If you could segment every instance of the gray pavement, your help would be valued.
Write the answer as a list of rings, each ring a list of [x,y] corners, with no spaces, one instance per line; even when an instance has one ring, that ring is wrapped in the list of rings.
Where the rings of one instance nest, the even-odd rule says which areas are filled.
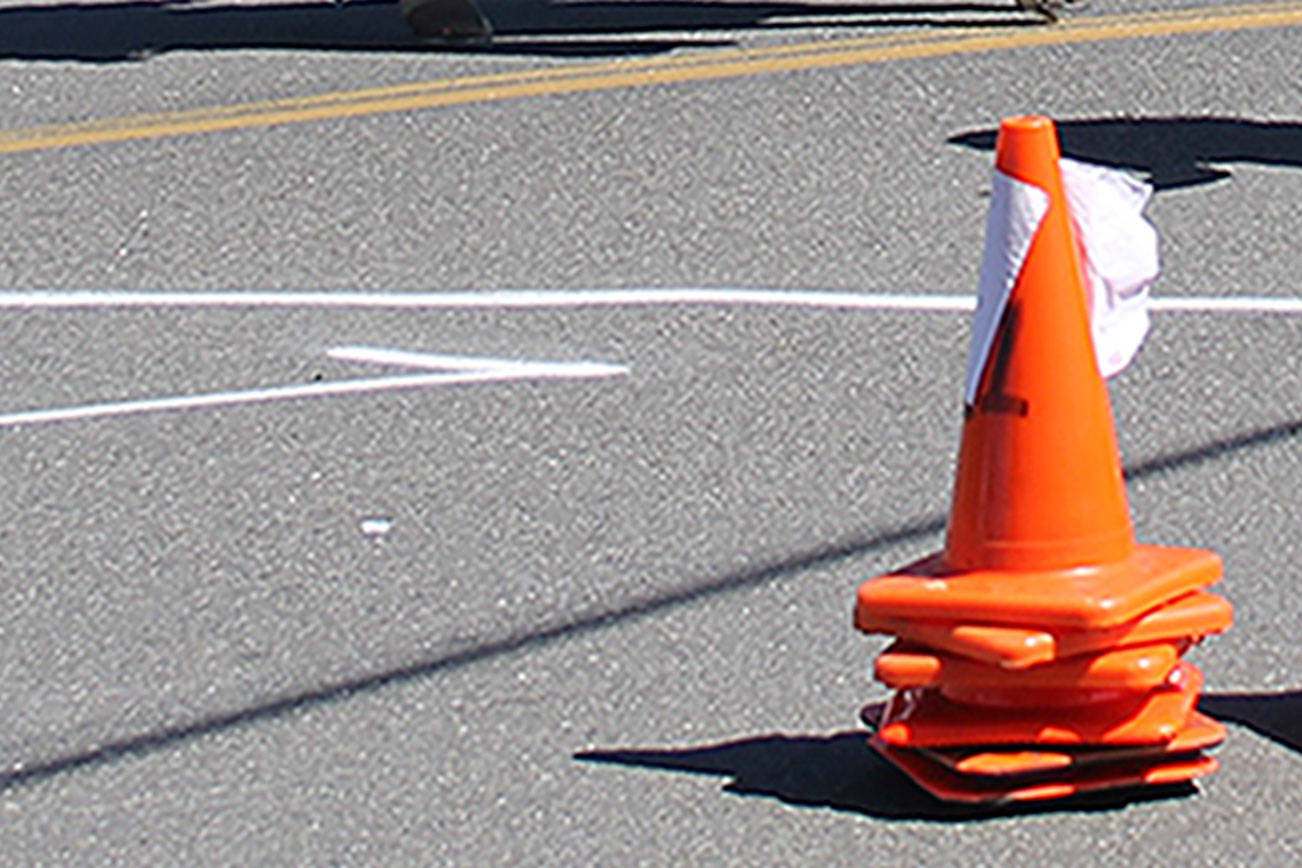
[[[0,310],[1,412],[364,376],[323,353],[345,343],[508,358],[609,361],[631,366],[627,378],[480,385],[0,428],[0,591],[0,835],[7,861],[39,863],[948,864],[1293,864],[1302,856],[1302,657],[1297,494],[1302,481],[1302,318],[1162,314],[1139,360],[1112,387],[1136,527],[1145,540],[1210,547],[1224,556],[1237,625],[1192,654],[1209,677],[1204,709],[1232,723],[1220,770],[1189,796],[976,818],[930,802],[863,748],[855,712],[883,692],[867,674],[880,642],[854,633],[848,616],[858,582],[938,546],[949,497],[968,324],[961,314],[681,306],[554,310],[400,311],[301,309]],[[982,137],[1004,115],[1036,109],[1063,119],[1067,151],[1150,174],[1161,187],[1149,211],[1164,240],[1159,294],[1298,297],[1302,150],[1293,29],[1058,46],[533,99],[0,157],[0,290],[408,290],[716,286],[924,293],[969,292],[975,284],[991,162]],[[23,54],[0,34],[0,125],[3,129],[472,75],[622,60],[622,54],[347,49],[324,9],[306,14],[319,41],[270,50],[227,21],[227,42],[160,51],[143,60]],[[636,38],[775,45],[908,29],[856,25],[641,31]],[[88,28],[77,50],[113,54],[124,42]],[[388,41],[402,38],[370,7],[357,12]],[[1122,14],[1151,7],[1098,2],[1082,15]],[[372,517],[393,522],[382,537],[362,531]],[[941,7],[929,19],[979,14]]]

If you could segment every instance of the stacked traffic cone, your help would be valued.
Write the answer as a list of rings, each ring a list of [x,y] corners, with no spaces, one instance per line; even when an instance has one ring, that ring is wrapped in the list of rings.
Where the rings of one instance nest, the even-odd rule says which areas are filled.
[[[1202,637],[1230,626],[1230,604],[1203,589],[1221,578],[1221,562],[1213,552],[1138,544],[1133,537],[1106,388],[1095,361],[1078,250],[1060,177],[1057,132],[1045,117],[1005,120],[997,137],[997,170],[1048,195],[1048,206],[1023,259],[967,405],[945,550],[861,586],[857,597],[856,627],[898,638],[876,661],[875,676],[898,691],[873,722],[873,746],[931,793],[948,800],[991,802],[1057,798],[1085,791],[1186,781],[1215,769],[1216,761],[1201,752],[1224,738],[1224,727],[1195,711],[1203,676],[1180,657]]]

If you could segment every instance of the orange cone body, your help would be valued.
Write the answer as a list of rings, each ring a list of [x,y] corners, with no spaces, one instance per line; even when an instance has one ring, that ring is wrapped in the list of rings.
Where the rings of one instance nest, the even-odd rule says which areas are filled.
[[[1088,790],[1187,780],[1215,769],[1215,761],[1198,753],[1221,739],[1224,729],[1193,711],[1203,682],[1198,669],[1178,659],[1203,636],[1226,629],[1232,616],[1228,603],[1202,589],[1221,578],[1221,561],[1209,551],[1138,544],[1133,535],[1107,391],[1095,360],[1080,252],[1061,179],[1056,131],[1046,117],[1004,120],[996,143],[996,166],[1011,190],[1034,188],[1047,202],[1000,308],[978,308],[991,328],[974,347],[946,542],[943,551],[860,586],[854,619],[859,629],[901,637],[876,661],[875,676],[898,691],[881,716],[872,744],[922,786],[943,799],[994,802],[1061,797]]]
[[[1113,563],[1131,555],[1134,545],[1106,387],[1096,368],[1081,269],[1058,168],[1059,150],[1052,124],[1047,118],[1015,118],[1002,124],[997,143],[997,169],[1049,193],[1049,206],[1014,285],[973,405],[966,414],[944,560],[952,568],[1042,570]]]

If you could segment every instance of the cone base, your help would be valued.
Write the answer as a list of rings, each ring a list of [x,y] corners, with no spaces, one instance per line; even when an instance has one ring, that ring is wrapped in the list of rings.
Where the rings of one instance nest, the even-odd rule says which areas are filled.
[[[955,570],[937,553],[899,571],[869,580],[857,592],[856,623],[870,623],[880,618],[945,620],[1095,631],[1127,623],[1166,602],[1216,582],[1222,575],[1222,562],[1216,554],[1202,550],[1137,544],[1132,555],[1123,560],[1096,566],[1037,571]]]
[[[1090,652],[1181,638],[1197,639],[1225,631],[1232,622],[1232,607],[1222,597],[1203,591],[1195,591],[1145,613],[1135,620],[1100,630],[1049,630],[1038,627],[871,617],[861,610],[855,625],[864,632],[892,634],[903,640],[1011,670],[1019,670]]]
[[[1227,732],[1222,724],[1195,711],[1179,733],[1169,742],[1156,746],[1106,748],[1094,747],[1059,749],[1054,750],[1037,748],[998,750],[918,750],[920,754],[956,773],[981,777],[1005,777],[1048,773],[1066,769],[1079,769],[1114,762],[1156,762],[1209,749],[1221,743]]]
[[[944,801],[992,805],[1061,799],[1085,793],[1150,786],[1163,786],[1186,782],[1215,771],[1219,764],[1215,758],[1198,754],[1173,756],[1154,761],[1122,761],[1078,769],[1069,769],[1047,777],[991,779],[959,774],[917,752],[892,747],[875,736],[868,740],[874,749],[932,795]]]
[[[1159,745],[1173,740],[1193,712],[1204,681],[1199,670],[1188,663],[1181,663],[1172,673],[1167,686],[1119,700],[1074,708],[1066,715],[1061,707],[985,707],[952,701],[933,689],[907,689],[896,692],[883,711],[878,734],[885,743],[895,747],[936,748],[1017,744],[1022,745]]]
[[[1034,704],[1025,692],[1098,690],[1107,691],[1148,691],[1164,684],[1187,646],[1186,641],[1137,646],[1082,655],[1018,671],[1005,669],[903,643],[897,643],[877,657],[874,673],[878,680],[893,688],[943,687],[948,697],[960,699],[954,689],[987,689],[995,692],[1012,691],[1022,705]],[[972,698],[977,704],[988,704]]]

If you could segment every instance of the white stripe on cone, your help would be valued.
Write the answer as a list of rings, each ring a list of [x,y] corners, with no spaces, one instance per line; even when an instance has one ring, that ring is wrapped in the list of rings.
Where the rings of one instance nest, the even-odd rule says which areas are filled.
[[[1049,208],[1049,195],[1038,187],[995,170],[978,290],[965,387],[965,403],[972,404],[1009,297],[1024,264],[1031,242]]]

